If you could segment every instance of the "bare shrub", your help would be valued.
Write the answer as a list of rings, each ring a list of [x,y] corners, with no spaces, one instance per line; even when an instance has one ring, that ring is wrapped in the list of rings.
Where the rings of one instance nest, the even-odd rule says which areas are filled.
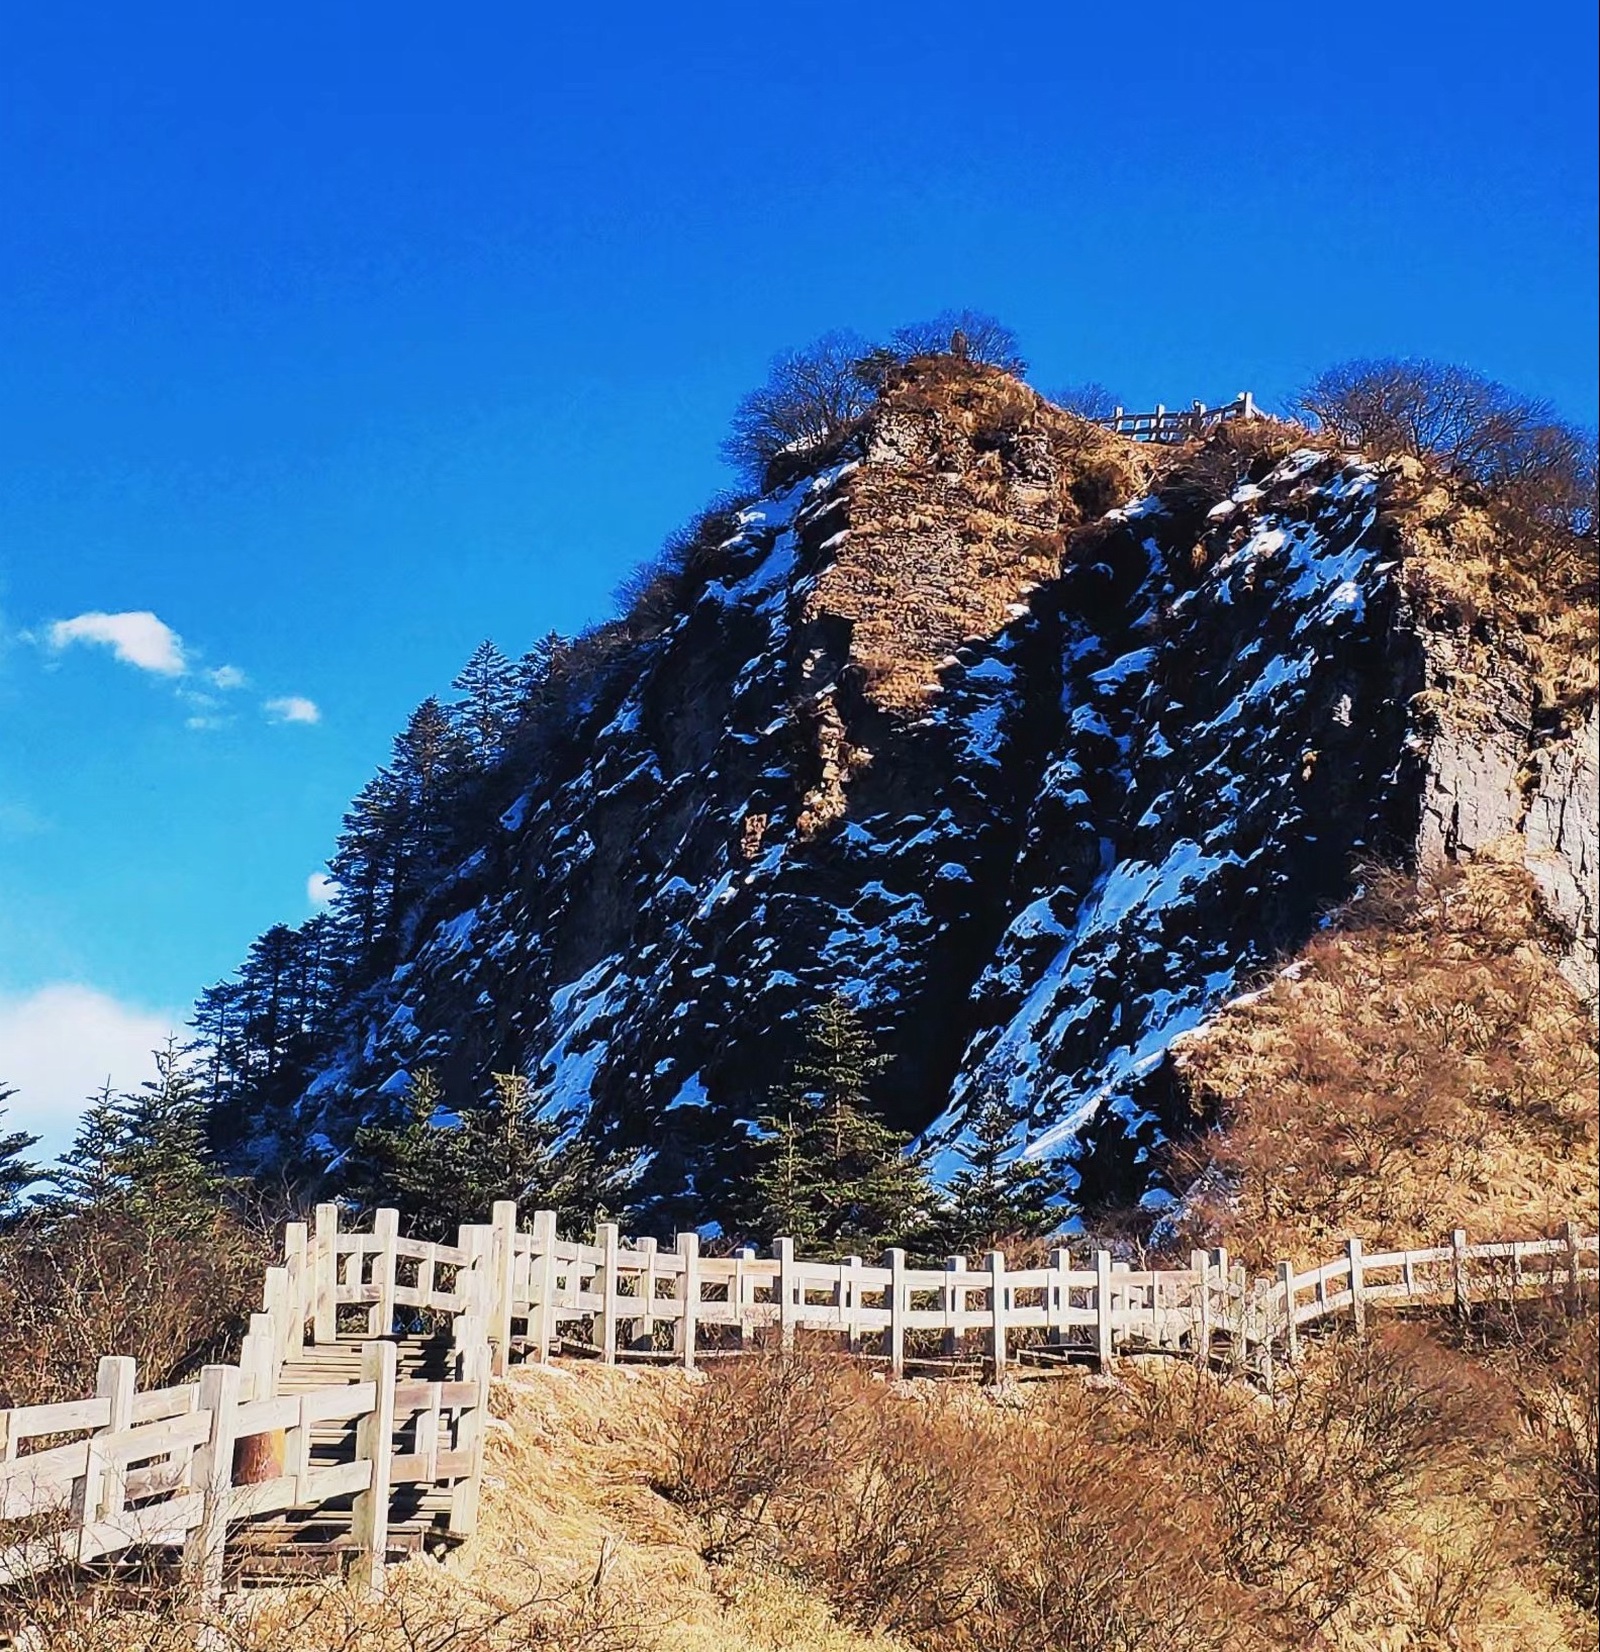
[[[984,1595],[989,1554],[982,1535],[993,1530],[1001,1505],[993,1442],[968,1418],[936,1402],[909,1403],[880,1388],[865,1398],[852,1460],[837,1463],[796,1539],[794,1561],[803,1573],[821,1582],[846,1619],[862,1626],[926,1637],[966,1618]]]
[[[221,1210],[199,1229],[171,1231],[153,1214],[88,1210],[65,1219],[30,1225],[0,1243],[0,1353],[8,1404],[42,1403],[92,1394],[98,1361],[106,1353],[130,1354],[138,1360],[141,1385],[159,1386],[234,1352],[251,1310],[259,1306],[262,1271],[270,1260],[270,1243],[264,1231]]]
[[[966,308],[944,310],[928,320],[896,328],[890,338],[890,351],[902,361],[921,356],[950,354],[967,361],[995,367],[1020,377],[1027,369],[1016,333],[993,315]]]
[[[1345,443],[1377,456],[1406,455],[1428,462],[1453,479],[1479,487],[1489,494],[1496,522],[1511,551],[1567,577],[1587,575],[1591,586],[1596,486],[1595,436],[1559,418],[1547,402],[1523,395],[1470,369],[1424,359],[1353,360],[1328,369],[1296,394],[1291,405]]]
[[[1123,404],[1122,400],[1104,385],[1094,381],[1065,386],[1046,394],[1046,399],[1063,410],[1092,421],[1108,421]]]
[[[669,1444],[669,1470],[661,1489],[702,1522],[706,1534],[703,1552],[709,1560],[721,1560],[754,1541],[773,1542],[773,1521],[815,1496],[841,1464],[852,1456],[862,1432],[861,1373],[842,1359],[803,1353],[774,1352],[755,1359],[719,1364],[692,1392],[674,1419]]]
[[[765,382],[742,399],[735,410],[729,434],[722,444],[723,455],[755,488],[765,487],[770,466],[783,453],[809,458],[846,433],[871,405],[875,392],[858,367],[870,348],[866,340],[848,331],[832,331],[806,346],[773,357]]]

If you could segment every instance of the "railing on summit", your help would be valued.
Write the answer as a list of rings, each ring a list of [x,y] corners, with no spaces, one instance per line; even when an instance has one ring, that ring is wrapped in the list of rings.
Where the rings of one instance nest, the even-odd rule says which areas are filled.
[[[1130,413],[1118,406],[1110,416],[1097,421],[1116,433],[1137,441],[1164,444],[1174,444],[1198,438],[1222,423],[1236,419],[1248,420],[1260,416],[1251,393],[1244,390],[1233,402],[1209,409],[1203,402],[1195,401],[1187,408],[1169,409],[1159,403],[1151,412]]]

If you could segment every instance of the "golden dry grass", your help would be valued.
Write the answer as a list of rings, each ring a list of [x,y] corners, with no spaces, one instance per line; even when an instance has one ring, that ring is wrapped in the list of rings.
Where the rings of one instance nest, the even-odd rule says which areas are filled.
[[[807,618],[834,617],[852,622],[851,657],[864,671],[869,696],[879,705],[910,710],[936,688],[943,660],[970,638],[995,636],[1030,588],[1058,574],[1068,531],[1137,493],[1149,474],[1150,456],[1136,444],[1055,407],[1017,379],[999,370],[944,357],[917,358],[896,372],[873,419],[874,437],[867,462],[848,480],[850,539],[842,555],[825,570],[807,604]]]
[[[1414,887],[1396,874],[1373,872],[1366,893],[1255,998],[1229,1009],[1182,1046],[1179,1061],[1195,1106],[1219,1126],[1183,1152],[1183,1170],[1221,1169],[1227,1194],[1195,1208],[1196,1238],[1220,1235],[1256,1266],[1284,1254],[1310,1260],[1355,1232],[1372,1246],[1429,1245],[1458,1226],[1479,1237],[1530,1236],[1578,1219],[1594,1232],[1600,1169],[1594,1021],[1551,957],[1532,881],[1519,864],[1490,855]]]

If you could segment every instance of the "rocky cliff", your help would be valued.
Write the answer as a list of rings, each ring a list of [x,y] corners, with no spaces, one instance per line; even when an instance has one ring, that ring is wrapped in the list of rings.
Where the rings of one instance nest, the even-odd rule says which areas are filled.
[[[712,1215],[798,1017],[833,992],[853,1001],[889,1057],[875,1100],[892,1121],[950,1144],[977,1096],[1003,1094],[1026,1120],[1034,1151],[1072,1160],[1085,1203],[1147,1192],[1149,1147],[1175,1120],[1170,1046],[1308,938],[1369,861],[1423,862],[1516,834],[1560,924],[1571,977],[1594,995],[1595,728],[1592,692],[1549,714],[1531,665],[1418,597],[1408,560],[1448,555],[1437,521],[1421,524],[1402,471],[1304,445],[1280,427],[1234,427],[1180,453],[1157,456],[1061,412],[1006,375],[945,359],[910,364],[851,442],[747,509],[655,633],[612,662],[572,739],[520,777],[515,802],[482,823],[476,848],[411,911],[394,965],[341,1011],[334,1049],[277,1129],[330,1156],[424,1064],[457,1094],[482,1091],[492,1070],[520,1067],[592,1132],[640,1151],[641,1195],[672,1217]]]

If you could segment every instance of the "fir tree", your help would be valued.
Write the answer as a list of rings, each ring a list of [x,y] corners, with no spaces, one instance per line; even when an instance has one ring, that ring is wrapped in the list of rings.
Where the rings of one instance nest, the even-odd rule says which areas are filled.
[[[108,1082],[83,1115],[72,1146],[50,1177],[56,1192],[40,1202],[48,1212],[59,1217],[86,1211],[121,1212],[173,1232],[209,1224],[222,1205],[227,1183],[208,1158],[205,1141],[205,1101],[201,1087],[175,1040],[154,1053],[158,1075],[132,1094],[116,1095]]]
[[[40,1199],[40,1206],[56,1215],[88,1209],[105,1209],[122,1202],[128,1190],[126,1150],[127,1125],[125,1112],[108,1079],[82,1114],[71,1146],[47,1178],[54,1191]]]
[[[1007,1237],[1039,1235],[1052,1226],[1051,1200],[1061,1191],[1059,1180],[1045,1168],[1021,1155],[1022,1124],[997,1090],[986,1090],[971,1118],[969,1133],[955,1149],[965,1165],[949,1181],[939,1227],[946,1250],[964,1255],[991,1248]]]
[[[0,1230],[12,1223],[20,1213],[22,1192],[40,1179],[42,1173],[38,1166],[21,1156],[39,1143],[40,1137],[23,1131],[0,1131]],[[5,1117],[5,1103],[17,1093],[13,1087],[0,1082],[0,1121]]]
[[[910,1151],[910,1137],[891,1129],[871,1112],[867,1087],[886,1064],[850,1002],[836,995],[814,1012],[806,1025],[804,1042],[776,1108],[763,1120],[751,1200],[753,1223],[768,1238],[784,1233],[804,1245],[875,1247],[906,1240],[923,1226],[931,1200],[924,1155]]]
[[[554,1209],[564,1230],[586,1228],[625,1191],[624,1163],[618,1156],[604,1154],[572,1132],[572,1119],[546,1116],[542,1101],[523,1074],[493,1074],[494,1093],[486,1102],[453,1110],[447,1106],[436,1075],[428,1068],[415,1073],[405,1093],[403,1116],[390,1124],[365,1126],[356,1134],[355,1156],[361,1165],[355,1190],[365,1203],[396,1205],[413,1231],[428,1238],[449,1235],[461,1221],[485,1221],[494,1202],[510,1198],[525,1212],[538,1208]]]
[[[128,1206],[137,1214],[183,1228],[210,1222],[222,1204],[225,1182],[207,1155],[203,1090],[175,1039],[170,1039],[164,1048],[154,1053],[158,1076],[119,1101],[123,1133],[117,1147],[117,1168],[126,1182]]]
[[[501,757],[515,722],[519,700],[519,669],[488,639],[477,648],[451,685],[464,696],[450,708],[472,749],[473,755],[480,768],[490,766]]]

